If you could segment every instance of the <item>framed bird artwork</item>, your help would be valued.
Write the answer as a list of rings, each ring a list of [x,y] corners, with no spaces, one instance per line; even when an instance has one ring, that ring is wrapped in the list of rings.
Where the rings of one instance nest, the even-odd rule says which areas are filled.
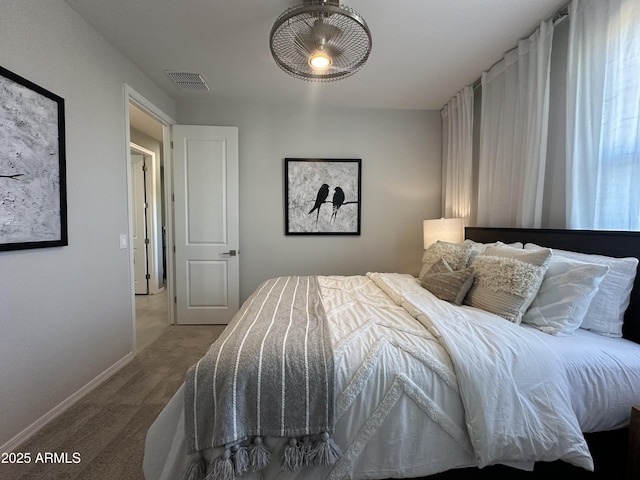
[[[360,235],[361,195],[361,159],[326,159],[304,158],[285,158],[285,226],[287,235]]]
[[[65,132],[64,99],[32,82],[0,66],[0,196],[0,251],[68,246],[66,194]]]

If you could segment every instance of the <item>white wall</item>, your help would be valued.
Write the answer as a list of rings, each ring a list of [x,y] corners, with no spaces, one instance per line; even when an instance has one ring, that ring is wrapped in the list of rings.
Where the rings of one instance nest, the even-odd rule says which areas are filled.
[[[418,274],[422,252],[422,219],[439,217],[441,212],[441,130],[440,113],[435,111],[380,110],[374,109],[336,109],[210,104],[212,103],[178,101],[178,122],[184,124],[230,126],[239,126],[240,200],[240,264],[241,300],[245,299],[263,280],[277,275],[298,274],[362,274],[368,271],[392,271]],[[286,236],[284,221],[284,161],[285,157],[340,158],[362,158],[361,236]]]
[[[129,251],[119,249],[119,235],[128,231],[125,128],[124,81],[170,116],[175,114],[173,101],[138,71],[130,62],[107,43],[62,0],[3,0],[0,18],[0,65],[65,98],[69,247],[0,252],[0,451],[4,451],[70,397],[132,352],[132,303],[129,273]]]

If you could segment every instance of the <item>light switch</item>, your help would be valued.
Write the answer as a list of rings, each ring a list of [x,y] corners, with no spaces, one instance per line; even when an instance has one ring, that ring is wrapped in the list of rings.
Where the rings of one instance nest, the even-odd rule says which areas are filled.
[[[128,242],[127,241],[127,235],[125,234],[120,234],[120,249],[126,249],[127,247]]]

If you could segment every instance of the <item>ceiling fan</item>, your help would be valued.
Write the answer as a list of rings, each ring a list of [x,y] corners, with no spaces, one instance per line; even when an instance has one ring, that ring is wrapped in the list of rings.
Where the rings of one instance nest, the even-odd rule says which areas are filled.
[[[359,70],[368,60],[372,46],[371,33],[363,17],[351,8],[340,4],[339,0],[305,0],[303,4],[292,7],[283,12],[275,21],[270,34],[270,48],[275,62],[287,73],[296,78],[321,82],[334,81],[351,76]]]

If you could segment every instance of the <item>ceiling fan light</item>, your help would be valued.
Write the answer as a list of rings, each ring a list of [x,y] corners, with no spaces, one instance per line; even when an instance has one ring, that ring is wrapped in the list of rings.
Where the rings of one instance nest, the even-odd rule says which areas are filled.
[[[310,57],[308,62],[312,69],[322,71],[328,69],[332,64],[332,59],[324,53],[320,52],[316,52]]]
[[[269,36],[269,45],[274,60],[279,67],[291,76],[302,80],[325,82],[334,81],[351,76],[364,66],[368,59],[372,46],[371,33],[363,17],[349,7],[340,4],[339,0],[303,0],[303,4],[286,9],[275,21]]]

